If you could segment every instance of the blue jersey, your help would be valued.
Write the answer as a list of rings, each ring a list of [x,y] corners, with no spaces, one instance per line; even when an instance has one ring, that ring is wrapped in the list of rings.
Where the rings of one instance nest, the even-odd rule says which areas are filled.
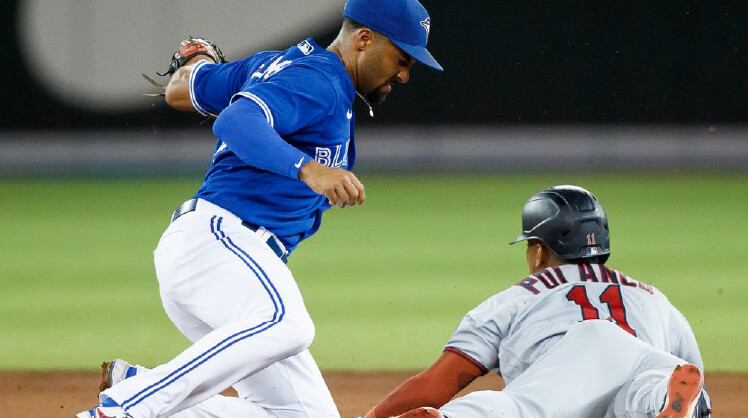
[[[193,69],[190,79],[190,95],[195,109],[202,114],[220,115],[214,127],[218,140],[212,164],[196,196],[225,208],[244,220],[264,227],[277,235],[290,252],[304,239],[315,233],[320,226],[322,213],[330,207],[325,196],[317,194],[298,178],[298,169],[311,158],[328,167],[352,169],[355,158],[353,104],[355,97],[355,89],[340,58],[308,39],[284,51],[264,51],[240,61],[223,64],[212,64],[202,61]],[[261,163],[249,164],[232,150],[223,135],[228,136],[232,127],[216,129],[224,113],[228,114],[242,106],[250,106],[262,112],[266,121],[282,139],[272,145],[257,152],[251,159]],[[243,143],[233,142],[235,149],[255,140],[264,141],[257,129],[245,134]],[[271,171],[267,168],[282,159],[297,161],[288,165],[289,170],[280,169]],[[245,128],[237,118],[231,120],[238,130]]]

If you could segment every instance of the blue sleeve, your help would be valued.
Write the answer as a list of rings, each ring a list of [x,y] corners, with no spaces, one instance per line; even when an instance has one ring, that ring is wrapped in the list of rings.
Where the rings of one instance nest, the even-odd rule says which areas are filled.
[[[335,89],[325,76],[317,70],[301,66],[290,66],[263,82],[255,84],[236,94],[254,100],[263,110],[270,125],[282,136],[301,130],[333,114],[337,100],[337,94]]]
[[[246,80],[252,56],[244,60],[221,64],[211,64],[206,61],[199,61],[191,72],[189,82],[189,91],[193,106],[201,114],[205,116],[211,115],[215,116],[228,106],[233,95],[241,89]]]
[[[309,161],[310,157],[288,143],[273,129],[266,118],[265,111],[256,102],[246,98],[240,98],[221,112],[213,126],[213,130],[218,139],[225,143],[228,149],[233,152],[248,165],[292,178],[298,179],[300,168]]]

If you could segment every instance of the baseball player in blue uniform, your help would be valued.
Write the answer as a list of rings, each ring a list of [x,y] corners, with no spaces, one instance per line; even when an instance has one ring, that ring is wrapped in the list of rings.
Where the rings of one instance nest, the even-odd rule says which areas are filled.
[[[523,233],[513,242],[528,241],[526,256],[530,274],[514,286],[487,299],[464,317],[445,346],[443,354],[430,368],[406,381],[367,413],[365,417],[434,418],[533,417],[614,418],[697,418],[710,416],[710,402],[703,385],[703,362],[693,333],[687,321],[660,291],[605,265],[610,252],[607,216],[595,196],[579,186],[558,186],[541,191],[530,198],[523,209]],[[507,387],[501,391],[480,391],[452,400],[454,396],[474,379],[493,369],[503,377]]]
[[[417,61],[438,70],[443,69],[426,49],[431,20],[418,0],[349,0],[345,7],[343,27],[334,42],[325,49],[309,38],[283,51],[262,51],[243,60],[225,64],[216,45],[197,37],[184,42],[172,60],[171,77],[165,93],[167,103],[174,108],[217,117],[213,129],[218,139],[211,167],[195,196],[177,208],[153,255],[163,304],[168,316],[193,345],[167,363],[149,370],[118,360],[109,364],[99,405],[76,416],[83,417],[338,417],[339,413],[308,348],[314,337],[314,327],[294,278],[284,262],[300,242],[319,230],[323,213],[333,205],[344,207],[365,202],[365,188],[351,171],[356,161],[353,106],[357,94],[370,106],[382,102],[396,84],[407,83],[412,65]],[[217,394],[232,385],[238,392],[239,398],[224,397]]]

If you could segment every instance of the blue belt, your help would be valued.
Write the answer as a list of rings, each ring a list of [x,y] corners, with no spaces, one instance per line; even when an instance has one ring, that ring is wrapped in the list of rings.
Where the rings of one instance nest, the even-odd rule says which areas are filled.
[[[190,212],[195,211],[198,199],[197,198],[193,198],[180,205],[174,212],[170,221],[173,222],[178,218],[183,215]],[[269,248],[285,263],[287,263],[287,255],[283,249],[273,237],[270,237],[266,242]],[[262,227],[247,221],[242,221],[242,225],[251,230],[256,232]]]

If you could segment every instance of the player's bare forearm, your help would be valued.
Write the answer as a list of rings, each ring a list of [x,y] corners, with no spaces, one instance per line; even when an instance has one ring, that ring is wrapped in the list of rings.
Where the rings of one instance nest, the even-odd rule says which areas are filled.
[[[396,416],[416,408],[428,406],[428,407],[439,408],[448,402],[461,390],[483,373],[476,366],[461,357],[450,352],[445,352],[430,368],[414,376],[407,380],[388,395],[367,414],[365,418],[380,418]]]
[[[431,379],[426,371],[412,377],[395,389],[366,414],[365,418],[378,418],[391,417],[399,415],[416,408],[426,406],[437,408],[441,407],[451,399],[459,390],[455,390]]]
[[[166,88],[165,95],[166,103],[171,107],[177,110],[184,111],[195,111],[189,92],[189,85],[190,75],[194,67],[198,61],[205,60],[214,63],[212,59],[204,55],[194,57],[176,71],[172,76]]]

